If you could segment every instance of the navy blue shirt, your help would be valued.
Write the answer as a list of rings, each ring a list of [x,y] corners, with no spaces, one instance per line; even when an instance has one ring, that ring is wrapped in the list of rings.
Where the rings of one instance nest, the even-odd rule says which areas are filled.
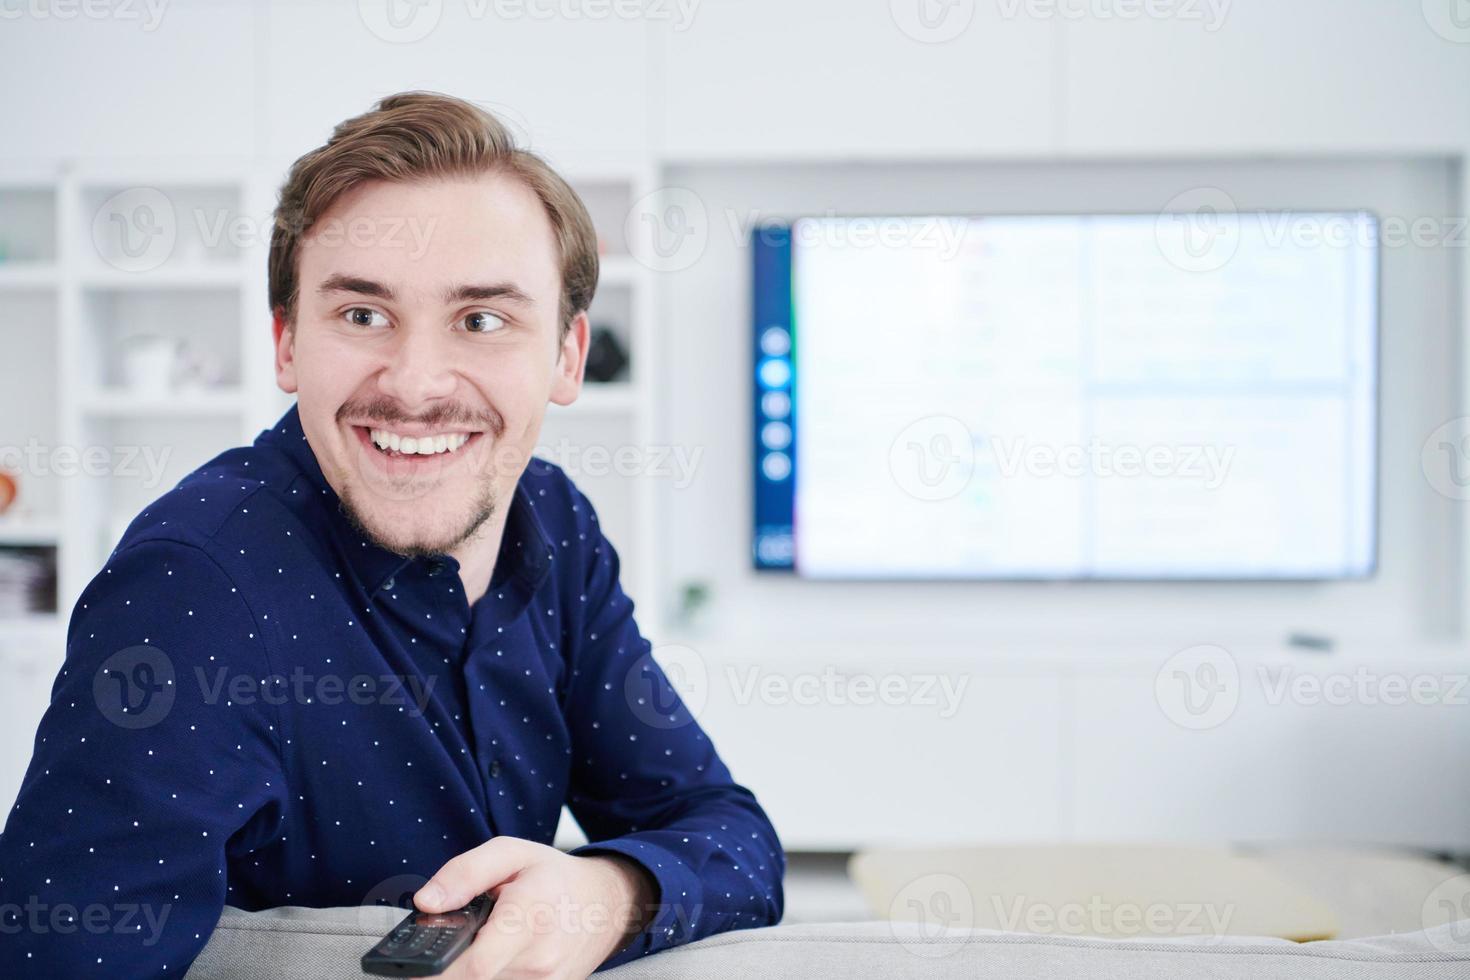
[[[516,487],[489,590],[471,607],[451,556],[405,558],[366,541],[341,511],[292,410],[250,446],[228,450],[183,480],[135,520],[71,613],[65,658],[36,737],[33,758],[0,840],[0,976],[182,976],[209,937],[223,907],[410,905],[414,890],[449,859],[501,834],[550,844],[564,803],[593,843],[573,853],[620,853],[648,869],[660,888],[657,916],[608,966],[725,930],[774,924],[781,917],[784,856],[773,828],[751,793],[736,782],[651,655],[619,583],[618,561],[585,497],[557,467],[534,460]]]

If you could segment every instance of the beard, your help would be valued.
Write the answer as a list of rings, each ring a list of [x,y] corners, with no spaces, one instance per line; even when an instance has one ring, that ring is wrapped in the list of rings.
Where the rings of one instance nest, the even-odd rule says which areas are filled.
[[[470,538],[496,513],[496,493],[488,479],[479,490],[479,495],[464,520],[454,528],[416,540],[395,541],[370,523],[355,500],[350,485],[344,485],[339,495],[339,508],[351,525],[371,543],[385,550],[407,557],[425,557],[447,553]],[[433,428],[458,427],[485,432],[485,438],[499,440],[506,430],[505,419],[492,408],[477,411],[450,404],[440,404],[416,417],[403,413],[391,399],[377,398],[347,402],[339,407],[335,417],[339,424],[348,419],[369,420],[387,429],[399,423],[421,424]]]
[[[474,504],[468,516],[457,528],[432,537],[426,537],[407,542],[391,540],[374,529],[356,505],[349,488],[345,488],[339,498],[339,509],[354,528],[367,540],[380,548],[405,557],[428,557],[448,553],[474,535],[496,513],[496,502],[493,488],[486,486]]]

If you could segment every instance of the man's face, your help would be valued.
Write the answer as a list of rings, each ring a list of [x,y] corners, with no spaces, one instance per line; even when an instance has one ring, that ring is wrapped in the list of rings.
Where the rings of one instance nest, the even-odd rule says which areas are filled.
[[[561,284],[558,253],[549,220],[536,194],[513,176],[485,175],[474,178],[399,183],[372,181],[345,193],[308,233],[298,252],[299,297],[294,330],[276,322],[278,384],[296,397],[305,434],[324,474],[356,522],[381,545],[402,554],[443,553],[466,540],[511,493],[537,440],[548,401],[567,405],[579,391],[586,346],[586,316],[580,314],[563,337],[558,312]]]

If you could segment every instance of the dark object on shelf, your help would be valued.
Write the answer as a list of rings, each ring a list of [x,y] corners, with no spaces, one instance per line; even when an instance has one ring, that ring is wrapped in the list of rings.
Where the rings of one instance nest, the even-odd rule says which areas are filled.
[[[1331,636],[1302,632],[1294,632],[1288,635],[1288,644],[1294,648],[1308,651],[1330,653],[1335,649],[1335,642]]]
[[[0,546],[0,619],[38,613],[55,613],[57,609],[57,560],[55,546]]]
[[[628,355],[617,335],[609,328],[595,325],[591,331],[585,375],[588,381],[603,383],[621,380],[626,373],[629,362]]]

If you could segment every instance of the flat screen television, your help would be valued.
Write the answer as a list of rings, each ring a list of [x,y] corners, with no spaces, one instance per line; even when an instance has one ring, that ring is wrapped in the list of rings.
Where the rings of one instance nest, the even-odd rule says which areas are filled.
[[[752,230],[753,558],[755,568],[823,579],[1132,580],[1323,580],[1367,577],[1375,571],[1378,350],[1378,222],[1369,212],[1178,214],[812,216]]]

